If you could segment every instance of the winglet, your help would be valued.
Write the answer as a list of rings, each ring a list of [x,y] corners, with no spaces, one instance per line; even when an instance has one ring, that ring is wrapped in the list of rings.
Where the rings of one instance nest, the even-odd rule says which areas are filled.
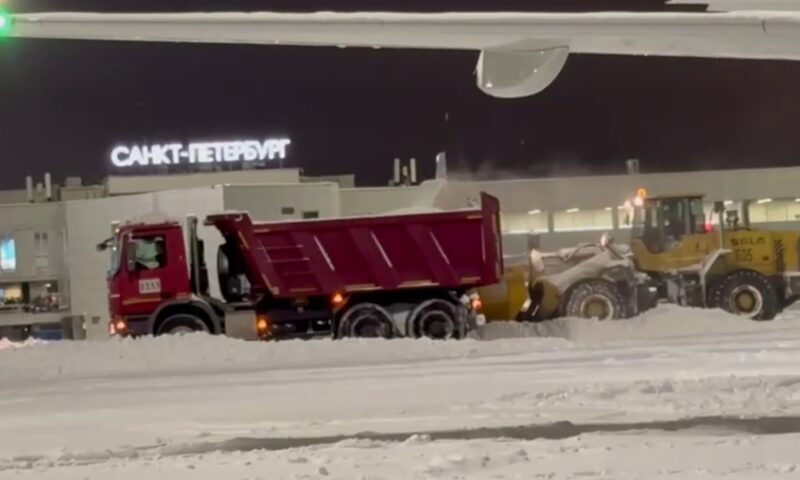
[[[800,4],[795,0],[670,0],[668,3],[676,5],[689,5],[706,4],[710,11],[724,12],[737,11],[800,11]]]

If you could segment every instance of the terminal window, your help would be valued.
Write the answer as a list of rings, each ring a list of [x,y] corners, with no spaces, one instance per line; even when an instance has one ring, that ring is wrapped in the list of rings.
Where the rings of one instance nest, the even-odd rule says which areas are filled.
[[[36,266],[38,271],[45,272],[49,269],[49,262],[48,247],[49,249],[48,236],[49,236],[47,232],[37,232],[35,235],[34,241],[36,256]]]
[[[554,212],[554,231],[564,231],[607,230],[613,228],[613,210],[610,208],[586,210],[575,208],[564,211]]]
[[[0,306],[4,303],[9,303],[20,302],[22,299],[22,289],[21,285],[4,285],[0,287]]]
[[[16,271],[16,245],[14,237],[9,235],[0,236],[0,270],[7,271]]]
[[[794,199],[777,199],[775,200],[769,199],[767,200],[753,201],[749,207],[750,222],[755,223],[791,222],[800,221],[800,202]]]
[[[515,213],[501,214],[501,228],[504,233],[515,234],[540,233],[549,231],[548,218],[548,213],[540,210],[533,210],[527,213]]]

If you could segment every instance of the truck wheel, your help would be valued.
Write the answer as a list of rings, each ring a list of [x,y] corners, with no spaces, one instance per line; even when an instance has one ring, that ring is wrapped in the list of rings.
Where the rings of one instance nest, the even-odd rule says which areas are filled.
[[[342,316],[338,330],[340,338],[348,337],[359,338],[380,338],[389,339],[393,337],[393,327],[391,319],[384,309],[375,304],[357,304],[352,307]]]
[[[181,313],[170,316],[161,324],[156,333],[156,335],[179,335],[198,332],[209,332],[207,325],[199,318],[193,315]]]
[[[591,280],[573,287],[566,301],[565,310],[566,315],[570,317],[598,319],[599,320],[620,319],[625,318],[625,302],[619,290],[612,284],[603,280]]]
[[[418,338],[425,337],[436,340],[446,340],[460,337],[464,328],[460,328],[455,307],[449,303],[441,300],[431,300],[416,307],[410,316],[409,323],[409,332]]]
[[[710,306],[721,308],[730,313],[756,320],[772,320],[777,315],[779,308],[778,296],[772,283],[765,277],[757,272],[746,270],[742,270],[731,273],[726,277],[712,290],[709,301]]]

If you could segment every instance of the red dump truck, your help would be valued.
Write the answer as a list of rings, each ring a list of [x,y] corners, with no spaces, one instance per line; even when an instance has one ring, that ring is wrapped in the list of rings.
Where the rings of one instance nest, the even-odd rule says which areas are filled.
[[[246,213],[227,213],[208,216],[204,224],[216,227],[224,240],[217,252],[218,283],[222,298],[212,297],[203,241],[197,237],[198,218],[189,216],[185,232],[180,222],[130,223],[115,227],[114,235],[97,246],[102,250],[110,250],[112,262],[108,278],[111,334],[124,336],[157,335],[199,331],[255,339],[309,338],[314,336],[351,337],[427,337],[439,339],[462,338],[482,320],[475,288],[499,282],[503,273],[498,199],[483,193],[481,209],[285,222],[254,223]]]

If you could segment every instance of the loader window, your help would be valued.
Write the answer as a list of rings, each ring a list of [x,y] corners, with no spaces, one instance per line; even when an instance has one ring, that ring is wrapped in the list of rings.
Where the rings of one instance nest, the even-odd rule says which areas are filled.
[[[707,231],[706,222],[707,224],[707,218],[704,209],[704,204],[702,198],[696,198],[689,201],[690,217],[691,221],[689,225],[691,229],[691,233],[696,235],[705,234]]]
[[[662,208],[664,227],[665,250],[670,250],[679,244],[687,232],[687,219],[688,215],[685,199],[668,199],[663,201]]]
[[[662,253],[676,247],[682,241],[683,237],[692,231],[688,226],[689,212],[689,204],[684,197],[674,199],[665,199],[648,201],[644,207],[643,226],[639,234],[646,248],[652,253]]]
[[[635,231],[635,235],[639,236],[648,250],[653,253],[657,253],[661,251],[661,232],[659,227],[660,211],[660,203],[656,202],[648,202],[645,207],[643,212],[638,216],[641,222],[641,226]]]
[[[685,212],[683,200],[665,200],[663,203],[663,212],[665,232],[669,235],[676,237],[682,237],[685,232]]]

